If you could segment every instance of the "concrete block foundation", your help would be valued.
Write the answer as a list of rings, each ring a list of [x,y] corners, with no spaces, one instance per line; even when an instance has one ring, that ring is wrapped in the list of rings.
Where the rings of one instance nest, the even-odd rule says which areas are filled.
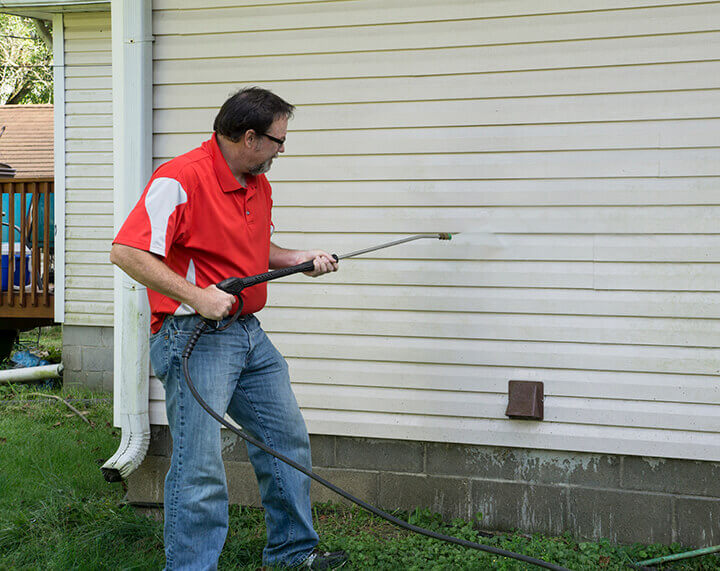
[[[489,530],[518,530],[556,535],[568,532],[578,539],[596,540],[604,538],[616,543],[680,543],[691,548],[720,544],[720,463],[579,453],[313,435],[311,439],[314,469],[318,474],[359,497],[386,510],[428,508],[449,518],[475,519],[481,528]],[[168,427],[153,426],[151,449],[144,463],[128,480],[128,500],[132,502],[163,502],[163,477],[168,469],[172,445]],[[231,502],[260,507],[256,480],[243,442],[224,430],[223,447]],[[347,503],[343,499],[318,484],[312,483],[312,501]]]
[[[63,325],[63,343],[62,358],[65,369],[63,375],[64,383],[71,386],[83,386],[91,389],[112,392],[113,388],[113,327],[91,326]]]

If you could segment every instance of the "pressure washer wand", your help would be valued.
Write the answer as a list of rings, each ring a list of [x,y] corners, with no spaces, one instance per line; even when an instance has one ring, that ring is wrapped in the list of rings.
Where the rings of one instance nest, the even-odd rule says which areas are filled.
[[[243,278],[236,277],[228,278],[216,284],[218,288],[232,295],[239,295],[245,288],[262,283],[297,273],[312,271],[314,267],[313,259],[301,264],[271,271],[256,275]],[[433,233],[431,234],[419,234],[346,254],[340,256],[332,254],[336,261],[383,249],[404,243],[420,239],[431,239],[450,240],[454,234],[450,233]]]
[[[420,239],[431,238],[429,239],[451,240],[453,233],[436,233],[434,234],[419,234],[386,243],[376,246],[352,252],[341,256],[337,256],[337,260],[344,259],[379,250],[404,243]]]

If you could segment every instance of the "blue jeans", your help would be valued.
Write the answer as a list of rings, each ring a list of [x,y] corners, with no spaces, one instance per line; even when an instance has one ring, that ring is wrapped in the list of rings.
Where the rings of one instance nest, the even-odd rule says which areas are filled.
[[[215,569],[226,538],[228,526],[228,492],[221,452],[220,424],[203,410],[188,390],[182,370],[181,355],[190,334],[199,320],[197,316],[167,317],[160,331],[150,337],[150,354],[154,371],[165,387],[167,417],[173,440],[171,465],[165,480],[165,538],[166,566],[168,570],[200,570]],[[311,467],[310,445],[306,427],[291,389],[287,364],[282,356],[272,344],[254,316],[241,318],[226,331],[202,334],[189,360],[190,375],[201,396],[219,415],[225,412],[249,434],[306,467]],[[252,445],[248,445],[248,453],[257,478],[265,512],[267,543],[263,552],[263,565],[292,567],[301,563],[318,543],[318,537],[313,528],[308,477]]]

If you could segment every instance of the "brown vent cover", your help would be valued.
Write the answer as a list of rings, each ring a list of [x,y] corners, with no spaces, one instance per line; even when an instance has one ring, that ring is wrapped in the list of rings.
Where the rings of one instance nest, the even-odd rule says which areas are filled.
[[[526,381],[509,381],[508,392],[508,405],[505,415],[514,419],[543,420],[544,416],[544,410],[543,406],[544,396],[544,386],[542,382]]]

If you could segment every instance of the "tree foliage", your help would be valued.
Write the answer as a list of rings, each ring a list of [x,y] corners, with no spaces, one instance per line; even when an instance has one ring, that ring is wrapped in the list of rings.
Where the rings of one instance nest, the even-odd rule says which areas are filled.
[[[50,27],[43,21],[4,14],[0,14],[0,104],[52,103],[53,99],[52,37]]]

